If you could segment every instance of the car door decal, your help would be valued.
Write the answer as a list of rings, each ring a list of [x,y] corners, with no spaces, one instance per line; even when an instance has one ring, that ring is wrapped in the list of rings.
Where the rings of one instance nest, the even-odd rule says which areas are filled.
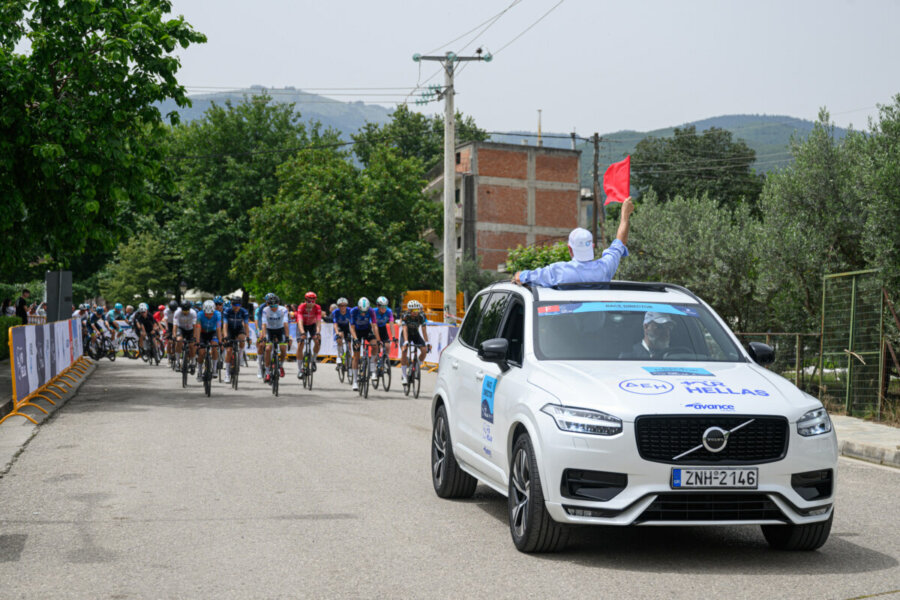
[[[491,425],[494,420],[494,402],[495,390],[497,381],[495,377],[485,375],[482,387],[481,407],[483,452],[488,456],[492,456],[492,446],[493,438]]]

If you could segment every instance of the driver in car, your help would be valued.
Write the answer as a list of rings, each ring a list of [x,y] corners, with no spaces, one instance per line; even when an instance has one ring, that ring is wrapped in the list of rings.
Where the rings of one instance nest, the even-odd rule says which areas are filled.
[[[650,311],[644,313],[643,328],[644,334],[642,340],[634,345],[629,353],[619,358],[640,359],[661,359],[669,349],[671,333],[674,326],[674,321],[668,314]]]

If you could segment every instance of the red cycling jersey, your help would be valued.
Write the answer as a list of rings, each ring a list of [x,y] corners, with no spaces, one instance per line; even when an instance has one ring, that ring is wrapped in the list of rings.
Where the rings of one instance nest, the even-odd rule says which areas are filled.
[[[162,321],[163,317],[163,311],[156,311],[153,315],[153,317],[156,321],[158,323]]]
[[[296,322],[307,326],[312,325],[318,322],[322,319],[322,308],[317,304],[310,305],[305,302],[298,306],[296,313]]]

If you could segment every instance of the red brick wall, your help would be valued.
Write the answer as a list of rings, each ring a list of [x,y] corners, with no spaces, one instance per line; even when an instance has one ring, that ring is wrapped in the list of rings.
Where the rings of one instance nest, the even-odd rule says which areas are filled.
[[[499,264],[506,261],[508,254],[508,249],[512,249],[519,245],[525,245],[527,240],[526,235],[521,233],[477,231],[477,253],[482,259],[482,268],[496,270]]]
[[[503,186],[481,185],[478,188],[477,213],[477,221],[484,222],[504,223],[522,225],[527,225],[527,190],[523,188],[515,188]]]
[[[535,193],[535,226],[542,227],[553,227],[574,228],[578,226],[578,220],[577,205],[579,193],[575,191],[561,191],[543,190],[537,189]]]
[[[464,149],[459,152],[460,156],[460,162],[456,166],[456,172],[461,173],[471,172],[471,159],[472,151],[471,147],[469,147]]]
[[[578,181],[578,158],[565,156],[545,155],[538,154],[536,157],[535,168],[535,176],[537,180],[544,181],[549,181],[570,183],[574,183]]]
[[[527,179],[527,153],[493,149],[479,148],[478,153],[478,175],[487,176]]]

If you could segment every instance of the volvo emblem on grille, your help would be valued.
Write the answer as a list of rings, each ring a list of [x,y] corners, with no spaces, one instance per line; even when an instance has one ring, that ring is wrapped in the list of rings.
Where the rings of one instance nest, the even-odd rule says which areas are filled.
[[[729,436],[742,428],[752,423],[756,419],[751,419],[727,431],[717,426],[713,426],[706,429],[702,435],[700,444],[672,458],[672,460],[678,460],[702,448],[704,448],[712,453],[718,453],[726,447]]]
[[[719,427],[710,427],[703,433],[702,442],[705,449],[713,453],[718,453],[724,449],[728,440],[729,432]]]

